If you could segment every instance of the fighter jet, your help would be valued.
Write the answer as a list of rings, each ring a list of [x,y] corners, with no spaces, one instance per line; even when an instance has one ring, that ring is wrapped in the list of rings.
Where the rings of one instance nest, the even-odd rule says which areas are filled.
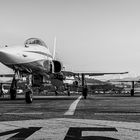
[[[89,72],[91,73],[79,72],[63,71],[63,67],[61,62],[55,59],[55,48],[53,53],[52,55],[48,47],[45,43],[45,42],[40,39],[36,38],[28,38],[23,45],[11,46],[6,46],[0,49],[0,62],[12,69],[14,70],[13,78],[10,89],[10,96],[11,100],[15,100],[16,99],[18,78],[24,76],[25,78],[25,75],[27,80],[26,84],[26,88],[24,92],[25,94],[25,99],[26,103],[32,103],[33,97],[33,92],[32,87],[38,83],[42,83],[45,82],[45,79],[49,79],[54,83],[59,83],[58,81],[62,82],[65,78],[65,76],[72,75],[74,76],[82,74],[82,80],[84,80],[84,76],[87,75],[91,76],[95,76],[107,74],[125,74],[129,72],[115,73],[95,73]],[[57,82],[53,82],[55,78]],[[7,75],[0,75],[3,76],[9,76]],[[55,43],[53,44],[56,44],[56,40]],[[8,75],[11,76],[11,75],[12,74]],[[84,86],[84,81],[83,84]]]

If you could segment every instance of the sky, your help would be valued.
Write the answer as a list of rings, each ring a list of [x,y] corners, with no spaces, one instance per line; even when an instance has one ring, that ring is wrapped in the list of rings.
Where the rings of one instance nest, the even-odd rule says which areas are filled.
[[[57,55],[62,62],[66,70],[79,71],[107,72],[117,72],[128,71],[130,72],[129,76],[135,76],[140,75],[140,7],[140,0],[27,0],[0,0],[0,47],[6,45],[10,46],[11,45],[23,44],[26,39],[33,37],[41,38],[47,45],[52,52],[53,48],[54,37],[56,36],[57,40],[56,47]],[[0,65],[1,70],[0,71],[1,73],[11,71],[2,65]]]

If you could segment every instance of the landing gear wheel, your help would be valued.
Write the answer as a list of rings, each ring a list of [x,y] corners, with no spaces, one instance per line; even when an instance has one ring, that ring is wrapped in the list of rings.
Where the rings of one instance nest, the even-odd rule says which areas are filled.
[[[131,89],[131,96],[134,96],[134,89]]]
[[[25,94],[25,99],[26,103],[32,103],[33,99],[33,95],[32,91],[27,91]]]
[[[15,100],[16,98],[16,89],[10,89],[10,98],[11,100]]]

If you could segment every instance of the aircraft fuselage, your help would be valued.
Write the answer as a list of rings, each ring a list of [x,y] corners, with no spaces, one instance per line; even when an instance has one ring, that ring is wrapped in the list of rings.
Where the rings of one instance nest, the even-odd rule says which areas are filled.
[[[30,72],[39,71],[43,71],[48,73],[50,70],[50,65],[52,62],[52,56],[49,50],[49,49],[44,46],[39,45],[35,44],[31,44],[27,45],[19,46],[8,47],[2,48],[0,51],[0,61],[7,66],[13,69],[15,69],[21,71],[32,71]]]

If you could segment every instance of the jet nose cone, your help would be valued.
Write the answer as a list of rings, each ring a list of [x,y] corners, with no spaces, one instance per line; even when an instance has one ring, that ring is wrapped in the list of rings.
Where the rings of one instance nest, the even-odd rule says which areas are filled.
[[[14,55],[12,54],[11,50],[5,49],[1,49],[0,52],[0,62],[4,63],[5,64],[12,64],[13,63],[13,59]]]

